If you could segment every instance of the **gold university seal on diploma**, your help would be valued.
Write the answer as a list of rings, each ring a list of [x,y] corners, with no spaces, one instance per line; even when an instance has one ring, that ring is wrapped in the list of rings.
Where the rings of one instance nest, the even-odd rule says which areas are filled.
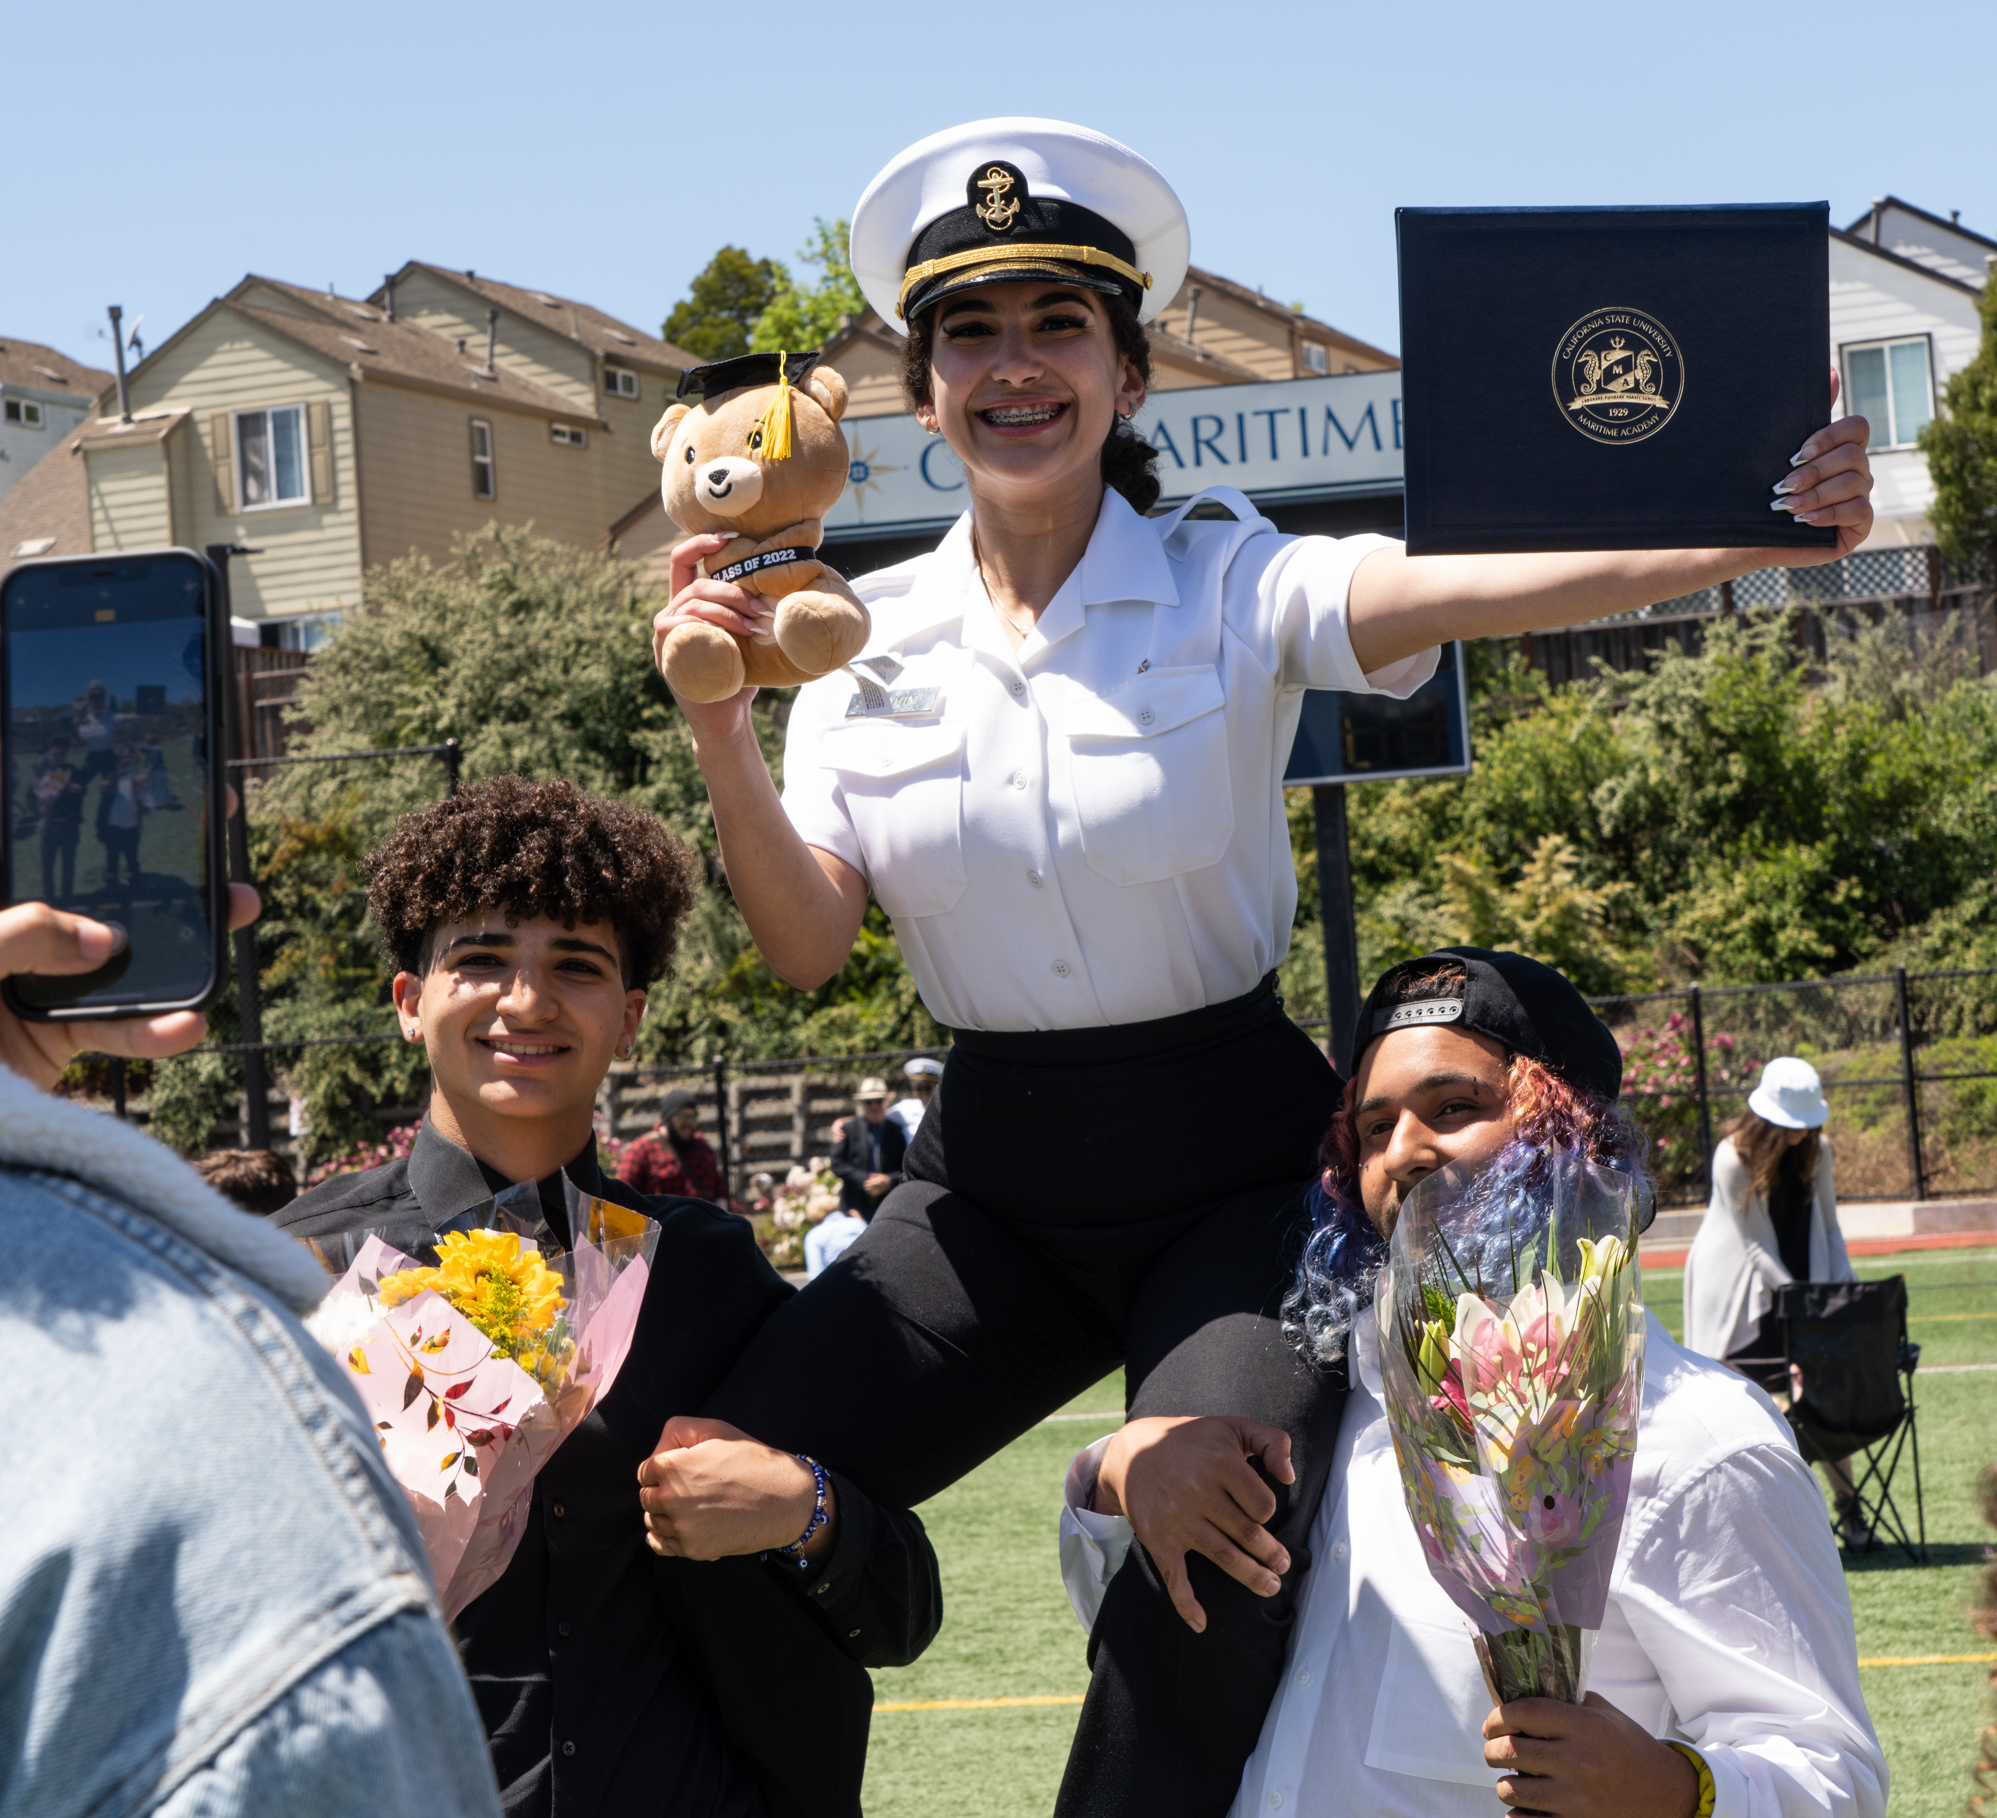
[[[1552,388],[1564,419],[1593,442],[1628,444],[1653,436],[1669,422],[1684,394],[1684,360],[1675,340],[1657,319],[1629,307],[1606,307],[1586,313],[1561,336],[1552,361]]]

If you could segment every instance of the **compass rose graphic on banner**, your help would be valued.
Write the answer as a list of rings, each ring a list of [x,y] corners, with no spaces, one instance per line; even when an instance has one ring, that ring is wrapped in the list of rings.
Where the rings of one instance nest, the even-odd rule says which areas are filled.
[[[860,448],[858,436],[854,435],[849,442],[849,462],[848,479],[855,511],[864,521],[867,492],[882,493],[877,476],[902,472],[902,466],[882,463],[879,459],[879,450],[867,451]]]

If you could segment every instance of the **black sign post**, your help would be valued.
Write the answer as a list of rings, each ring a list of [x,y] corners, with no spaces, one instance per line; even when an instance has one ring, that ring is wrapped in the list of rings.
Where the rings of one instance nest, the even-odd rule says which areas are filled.
[[[1339,1064],[1350,1054],[1362,995],[1348,839],[1346,788],[1348,783],[1469,774],[1471,766],[1466,687],[1461,644],[1445,645],[1435,676],[1406,700],[1322,691],[1308,691],[1284,780],[1286,786],[1312,786],[1332,1059]]]

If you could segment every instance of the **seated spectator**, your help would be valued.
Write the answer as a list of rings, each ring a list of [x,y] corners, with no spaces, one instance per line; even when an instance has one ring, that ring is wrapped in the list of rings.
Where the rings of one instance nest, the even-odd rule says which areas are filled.
[[[289,1161],[269,1150],[230,1149],[211,1152],[192,1164],[196,1173],[219,1193],[245,1211],[267,1216],[289,1204],[297,1195],[296,1176]]]
[[[903,1070],[910,1095],[890,1106],[888,1114],[902,1125],[907,1142],[912,1145],[924,1113],[934,1094],[942,1074],[942,1063],[927,1057],[917,1057],[905,1063]]]
[[[1744,1111],[1714,1148],[1711,1203],[1686,1257],[1683,1294],[1687,1345],[1691,1349],[1722,1360],[1776,1396],[1788,1395],[1791,1385],[1782,1322],[1774,1311],[1774,1289],[1792,1282],[1855,1280],[1838,1221],[1831,1146],[1822,1134],[1830,1113],[1816,1069],[1797,1057],[1770,1060]],[[1825,1466],[1838,1509],[1840,1530],[1848,1545],[1865,1546],[1871,1537],[1843,1460]]]
[[[857,1810],[872,1691],[863,1667],[912,1660],[941,1622],[936,1560],[917,1517],[875,1505],[849,1480],[716,1421],[684,1417],[704,1404],[757,1330],[795,1292],[762,1257],[748,1223],[699,1198],[652,1198],[601,1174],[592,1116],[613,1056],[633,1042],[653,984],[668,972],[698,863],[651,815],[556,783],[500,776],[408,816],[365,864],[404,1038],[424,1045],[434,1082],[430,1107],[408,1158],[322,1184],[274,1221],[301,1238],[413,1224],[436,1229],[512,1184],[534,1183],[554,1238],[569,1242],[566,1184],[649,1215],[661,1229],[628,1353],[616,1383],[539,1471],[511,1564],[453,1625],[486,1727],[509,1818],[549,1818],[554,1812],[710,1818],[808,1818]],[[771,1686],[786,1688],[782,1722],[771,1721]]]
[[[858,1114],[844,1121],[828,1164],[841,1183],[841,1207],[868,1221],[886,1194],[903,1179],[902,1165],[909,1140],[901,1124],[887,1115],[887,1089],[884,1080],[871,1077],[863,1079],[854,1097]]]
[[[830,1213],[807,1232],[804,1242],[807,1281],[813,1280],[855,1241],[866,1228],[866,1220],[841,1208]]]
[[[661,1102],[659,1120],[652,1131],[630,1144],[617,1168],[618,1180],[650,1196],[697,1198],[727,1207],[729,1203],[714,1150],[698,1132],[698,1095],[682,1087],[669,1092]]]
[[[766,1214],[774,1210],[775,1202],[775,1184],[773,1175],[767,1172],[758,1172],[751,1177],[749,1194],[746,1206],[741,1209],[751,1216]]]
[[[422,1538],[345,1374],[299,1324],[327,1283],[304,1250],[225,1202],[176,1156],[132,1127],[46,1093],[77,1049],[153,1059],[190,1048],[206,1031],[198,1014],[105,1023],[22,1023],[0,1009],[0,1342],[11,1384],[0,1498],[0,1810],[42,1818],[144,1813],[172,1818],[498,1818],[500,1807],[476,1709],[433,1596]],[[121,949],[114,928],[29,903],[0,913],[0,974],[91,972]],[[238,926],[254,915],[254,894],[241,886],[231,905]]]
[[[1627,1511],[1583,1704],[1524,1698],[1493,1709],[1461,1613],[1431,1574],[1405,1500],[1382,1396],[1373,1288],[1404,1198],[1436,1169],[1503,1166],[1514,1141],[1571,1150],[1642,1179],[1643,1141],[1616,1107],[1622,1061],[1613,1038],[1562,976],[1520,955],[1458,947],[1389,970],[1361,1011],[1344,1100],[1326,1140],[1313,1231],[1286,1318],[1312,1358],[1347,1363],[1350,1388],[1289,1653],[1232,1811],[1312,1818],[1351,1813],[1447,1818],[1503,1804],[1573,1818],[1778,1818],[1805,1813],[1884,1818],[1889,1776],[1861,1694],[1850,1600],[1819,1492],[1777,1410],[1737,1375],[1674,1343],[1653,1314],[1646,1316],[1643,1402]],[[1198,1611],[1183,1556],[1202,1533],[1232,1575],[1268,1596],[1288,1562],[1262,1525],[1276,1501],[1250,1460],[1287,1472],[1288,1435],[1247,1420],[1135,1420],[1075,1460],[1062,1532],[1063,1573],[1078,1616],[1090,1625],[1116,1572],[1157,1565],[1190,1623]],[[1147,1528],[1148,1561],[1129,1547],[1132,1517]]]

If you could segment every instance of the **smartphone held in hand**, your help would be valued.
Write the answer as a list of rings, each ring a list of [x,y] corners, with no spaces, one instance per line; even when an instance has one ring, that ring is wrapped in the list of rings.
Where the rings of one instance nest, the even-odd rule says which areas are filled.
[[[205,1006],[222,981],[227,914],[223,718],[227,637],[216,574],[204,556],[181,548],[21,563],[0,584],[0,711],[4,711],[6,903],[38,901],[119,927],[128,937],[124,949],[97,972],[68,976],[18,974],[0,985],[9,1009],[31,1021],[144,1017]]]

